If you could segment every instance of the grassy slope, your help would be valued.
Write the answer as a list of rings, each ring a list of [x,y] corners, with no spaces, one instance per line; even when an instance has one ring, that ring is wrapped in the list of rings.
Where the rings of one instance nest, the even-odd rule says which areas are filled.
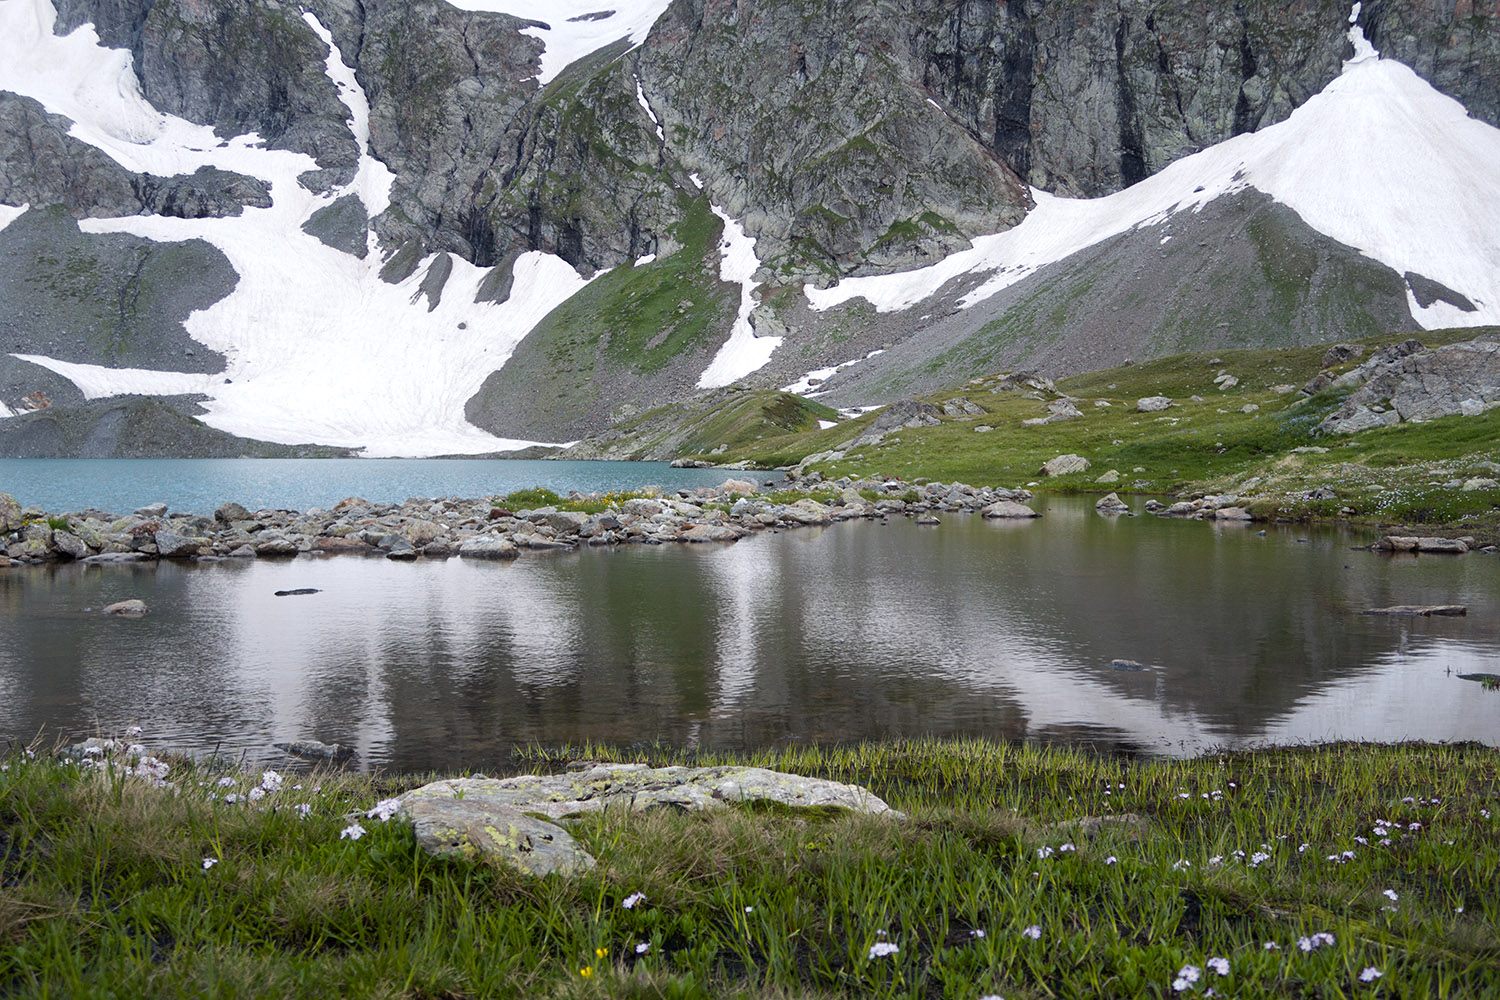
[[[0,992],[7,996],[548,997],[1150,997],[1224,995],[1239,997],[1480,997],[1500,992],[1500,903],[1493,889],[1500,865],[1500,754],[1476,746],[1334,747],[1152,763],[977,741],[784,750],[756,756],[750,763],[862,783],[911,815],[906,821],[737,807],[714,814],[594,815],[573,829],[600,864],[584,877],[536,879],[481,862],[435,861],[418,853],[408,826],[363,817],[379,798],[422,781],[326,774],[292,776],[256,804],[243,799],[260,777],[174,764],[175,794],[77,765],[11,755],[0,774]],[[1146,819],[1086,834],[1071,821],[1126,812]],[[1170,985],[1191,964],[1202,978],[1180,995]],[[369,832],[359,840],[339,837],[354,816]],[[1297,941],[1328,933],[1333,943],[1304,952]],[[1211,957],[1228,959],[1228,977],[1209,971]],[[894,955],[871,956],[875,943],[896,944]],[[545,767],[556,755],[542,754],[520,765]]]
[[[996,392],[997,377],[978,378],[962,389],[922,397],[938,402],[961,395],[989,412],[981,416],[944,418],[938,427],[899,430],[876,446],[852,450],[842,458],[815,462],[810,466],[828,477],[882,475],[1010,486],[1040,481],[1040,465],[1061,453],[1080,453],[1092,463],[1088,472],[1041,482],[1046,490],[1163,493],[1235,493],[1256,498],[1262,512],[1288,516],[1345,517],[1392,522],[1500,524],[1500,490],[1461,492],[1442,485],[1455,479],[1496,476],[1486,464],[1500,462],[1500,411],[1374,430],[1351,436],[1312,437],[1311,430],[1342,398],[1329,392],[1307,401],[1298,392],[1276,393],[1274,386],[1303,386],[1318,370],[1326,347],[1320,347],[1185,354],[1062,380],[1057,389],[1078,399],[1082,418],[1043,426],[1022,426],[1022,420],[1046,415],[1045,403],[1015,391]],[[850,441],[875,418],[871,414],[827,430],[766,439],[756,446],[729,449],[722,459],[751,459],[771,466],[791,463]],[[1177,401],[1166,413],[1138,413],[1135,400],[1156,394]],[[1474,337],[1477,330],[1422,334],[1429,347]],[[1339,499],[1313,502],[1294,495],[1322,486],[1333,487]],[[1212,379],[1225,370],[1240,381],[1230,390],[1218,390]],[[1121,480],[1105,486],[1094,481],[1108,470],[1118,470]],[[1371,346],[1405,338],[1402,334],[1359,340]],[[1299,448],[1327,448],[1325,452],[1295,452]]]
[[[513,432],[547,437],[546,428],[574,428],[597,412],[607,413],[630,397],[614,396],[608,387],[620,388],[618,374],[638,373],[648,386],[651,378],[684,357],[712,358],[713,342],[732,321],[738,300],[737,289],[718,281],[720,222],[711,212],[706,198],[682,197],[682,218],[672,233],[682,246],[676,252],[642,266],[622,265],[600,277],[545,317],[520,345],[509,363],[490,377],[470,405],[469,417],[494,430],[482,414],[514,399],[524,401]]]

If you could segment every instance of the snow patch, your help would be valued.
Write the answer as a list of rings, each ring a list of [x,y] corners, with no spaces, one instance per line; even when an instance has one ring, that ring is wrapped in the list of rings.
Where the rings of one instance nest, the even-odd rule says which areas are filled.
[[[628,39],[633,47],[641,44],[656,21],[670,4],[670,0],[447,0],[451,5],[463,10],[501,13],[540,23],[521,29],[521,33],[541,40],[545,47],[540,59],[539,86],[545,86],[574,62],[623,39]]]
[[[633,267],[638,267],[647,265],[655,261],[657,258],[657,254],[648,254],[633,261]]]
[[[756,239],[747,236],[742,225],[731,217],[719,206],[711,205],[711,211],[723,221],[723,236],[721,242],[720,279],[741,285],[741,300],[731,335],[702,374],[697,384],[699,388],[714,388],[728,385],[764,366],[785,338],[777,337],[756,337],[748,319],[755,306],[754,291],[758,286],[753,277],[760,265],[754,250]]]
[[[652,123],[660,141],[665,142],[664,129],[650,105],[644,93],[642,82],[637,74],[635,78],[637,100]]]
[[[0,205],[0,231],[2,231],[13,221],[28,210],[29,203],[18,206]]]
[[[883,349],[873,350],[862,356],[831,367],[816,369],[808,372],[795,382],[783,387],[780,391],[803,395],[811,398],[817,396],[819,392],[812,392],[814,380],[822,384],[838,372],[883,353]]]
[[[350,111],[350,128],[359,148],[360,158],[356,176],[343,191],[353,191],[360,199],[371,217],[378,215],[389,207],[394,175],[384,164],[372,155],[369,143],[369,102],[366,93],[358,83],[353,70],[345,62],[331,34],[311,12],[305,12],[303,18],[329,49],[326,65],[326,73],[337,89],[339,98]]]
[[[1470,117],[1460,103],[1436,91],[1401,62],[1367,55],[1346,62],[1343,73],[1281,123],[1234,138],[1186,158],[1127,189],[1099,199],[1064,199],[1033,189],[1036,207],[1014,230],[972,240],[972,247],[923,269],[883,276],[848,278],[827,289],[806,288],[811,307],[821,311],[862,296],[883,313],[912,307],[958,276],[987,273],[990,277],[961,300],[963,309],[981,302],[1051,263],[1124,232],[1161,223],[1180,211],[1197,210],[1219,197],[1253,187],[1293,210],[1312,228],[1358,250],[1400,273],[1417,272],[1464,294],[1478,309],[1465,314],[1439,302],[1424,310],[1413,302],[1413,316],[1425,328],[1500,324],[1500,138],[1500,130]]]
[[[819,429],[825,430],[837,426],[839,422],[820,419],[818,421]]]

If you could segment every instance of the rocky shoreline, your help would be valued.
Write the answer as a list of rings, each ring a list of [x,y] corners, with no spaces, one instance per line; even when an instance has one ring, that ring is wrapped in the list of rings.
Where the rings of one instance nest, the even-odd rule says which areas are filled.
[[[819,496],[779,502],[749,481],[730,479],[716,488],[684,489],[671,494],[649,490],[623,498],[573,493],[562,505],[600,508],[590,512],[562,509],[557,505],[509,509],[498,499],[411,499],[399,504],[375,503],[351,496],[327,509],[250,511],[233,501],[222,505],[210,516],[171,513],[165,504],[147,505],[124,517],[93,509],[60,515],[22,506],[8,494],[0,493],[0,565],[76,561],[88,564],[141,562],[160,559],[207,561],[234,558],[289,558],[304,554],[353,554],[399,560],[454,557],[496,560],[514,559],[524,550],[570,550],[585,546],[640,544],[731,542],[761,530],[823,525],[853,519],[913,515],[922,523],[937,523],[938,512],[970,512],[993,518],[1028,518],[1040,515],[1023,502],[1032,498],[1030,491],[935,483],[916,485],[897,480],[864,480],[815,485]]]
[[[224,502],[211,517],[170,512],[164,503],[148,505],[123,516],[97,510],[56,514],[22,505],[9,494],[0,493],[0,567],[65,562],[101,564],[170,560],[205,561],[345,554],[409,561],[425,558],[514,559],[524,550],[573,550],[583,546],[731,542],[760,531],[904,516],[924,525],[940,523],[939,513],[976,513],[985,518],[1028,519],[1042,516],[1025,502],[1034,498],[1030,490],[883,479],[820,481],[815,474],[806,481],[756,484],[732,478],[717,486],[664,492],[652,487],[625,496],[572,493],[557,504],[510,509],[503,498],[415,498],[396,505],[349,497],[327,509],[250,511],[236,502]],[[1208,496],[1169,504],[1148,498],[1143,512],[1162,517],[1249,522],[1256,519],[1241,497]],[[1473,549],[1493,553],[1496,548],[1470,536],[1455,538],[1406,536],[1387,535],[1370,547],[1383,551],[1462,554]],[[1129,505],[1112,492],[1094,504],[1100,515],[1134,515]]]

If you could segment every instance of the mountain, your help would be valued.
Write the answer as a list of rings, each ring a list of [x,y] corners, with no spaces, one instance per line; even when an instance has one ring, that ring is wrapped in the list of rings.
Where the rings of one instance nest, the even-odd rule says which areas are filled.
[[[587,437],[673,402],[710,403],[738,389],[792,388],[835,407],[867,407],[1016,365],[1061,375],[1184,350],[1303,345],[1385,332],[1500,323],[1500,7],[1493,3],[1295,0],[1285,5],[1129,0],[866,0],[838,5],[800,0],[307,0],[0,0],[0,373],[0,454],[224,453],[313,445],[377,455],[484,454]],[[123,396],[156,398],[153,407],[102,405]]]

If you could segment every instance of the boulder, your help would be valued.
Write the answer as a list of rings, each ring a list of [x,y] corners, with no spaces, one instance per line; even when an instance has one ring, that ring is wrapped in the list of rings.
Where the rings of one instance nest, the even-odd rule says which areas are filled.
[[[1024,504],[1015,501],[1003,500],[990,505],[982,509],[981,516],[987,519],[1015,519],[1036,518],[1042,515]]]
[[[157,531],[154,536],[158,554],[163,559],[187,559],[198,555],[204,545],[208,543],[207,539],[185,536],[163,529]]]
[[[1500,405],[1500,342],[1488,340],[1463,341],[1429,351],[1415,340],[1381,349],[1366,363],[1340,377],[1335,384],[1360,386],[1342,405],[1317,426],[1320,433],[1353,433],[1371,427],[1406,421],[1418,422],[1456,415],[1473,416]]]
[[[1417,551],[1419,539],[1412,536],[1387,536],[1376,542],[1374,548],[1379,551],[1398,552],[1413,552]]]
[[[1081,456],[1074,454],[1066,454],[1055,457],[1044,464],[1039,471],[1040,474],[1052,477],[1084,472],[1090,467],[1089,461]]]
[[[467,540],[459,546],[459,556],[468,559],[497,560],[515,559],[519,554],[517,546],[508,539],[498,535],[480,535]]]
[[[718,492],[725,495],[744,494],[751,494],[757,491],[753,483],[739,479],[727,479],[718,488]]]
[[[22,508],[18,501],[11,495],[7,493],[0,492],[0,534],[6,534],[19,528],[23,521]]]
[[[1146,413],[1163,411],[1170,407],[1173,402],[1171,398],[1163,396],[1154,396],[1137,399],[1136,411]]]
[[[574,511],[550,511],[537,520],[542,524],[545,524],[559,534],[578,534],[588,518],[587,514]]]
[[[1250,512],[1244,508],[1236,506],[1221,507],[1212,514],[1216,520],[1249,522],[1252,518]]]
[[[1435,537],[1422,537],[1417,539],[1417,551],[1423,553],[1454,554],[1463,554],[1469,551],[1469,545],[1464,540]]]
[[[168,504],[158,502],[141,507],[136,509],[133,513],[141,518],[154,519],[164,517],[168,509]]]
[[[553,823],[527,815],[518,809],[492,805],[477,799],[449,797],[421,796],[413,794],[404,798],[401,811],[412,822],[418,847],[436,857],[491,858],[530,875],[543,876],[550,874],[571,875],[591,869],[596,861],[565,830]]]
[[[1113,659],[1109,665],[1112,670],[1126,672],[1139,672],[1148,670],[1149,668],[1146,664],[1130,659]]]
[[[86,558],[90,554],[90,550],[86,543],[79,537],[67,531],[58,530],[53,533],[53,546],[61,553],[75,560]]]
[[[84,557],[81,561],[85,564],[94,565],[138,562],[147,561],[150,557],[145,553],[130,551],[132,552],[110,552],[91,555]]]
[[[123,601],[113,603],[103,608],[102,613],[108,615],[115,615],[129,617],[139,617],[148,613],[147,605],[141,599],[128,599]]]
[[[743,534],[742,530],[720,525],[701,524],[693,527],[682,533],[681,540],[689,542],[730,542],[738,540]]]
[[[1118,497],[1117,493],[1110,493],[1096,502],[1095,507],[1097,511],[1108,513],[1116,513],[1130,510],[1129,505]]]
[[[298,552],[298,546],[293,540],[279,533],[273,532],[262,536],[254,545],[255,552],[258,556],[267,557],[274,557],[295,556]]]
[[[863,787],[758,768],[726,766],[701,768],[677,767],[650,768],[646,765],[605,763],[559,775],[527,775],[504,779],[470,778],[439,780],[402,795],[403,808],[420,799],[459,800],[483,809],[506,808],[556,819],[610,809],[637,811],[660,807],[697,811],[724,808],[729,802],[767,801],[790,807],[839,807],[864,814],[902,816]]]
[[[249,511],[239,503],[231,501],[220,505],[215,511],[214,516],[217,521],[224,524],[228,524],[237,521],[249,520],[251,515]]]
[[[408,541],[414,546],[424,546],[432,542],[441,536],[444,530],[442,526],[430,520],[416,520],[405,527],[404,534]]]
[[[364,553],[370,551],[371,546],[358,537],[319,537],[312,542],[313,551],[332,553]]]
[[[1356,344],[1340,343],[1329,346],[1322,359],[1320,369],[1332,368],[1358,358],[1364,354],[1366,348]]]

